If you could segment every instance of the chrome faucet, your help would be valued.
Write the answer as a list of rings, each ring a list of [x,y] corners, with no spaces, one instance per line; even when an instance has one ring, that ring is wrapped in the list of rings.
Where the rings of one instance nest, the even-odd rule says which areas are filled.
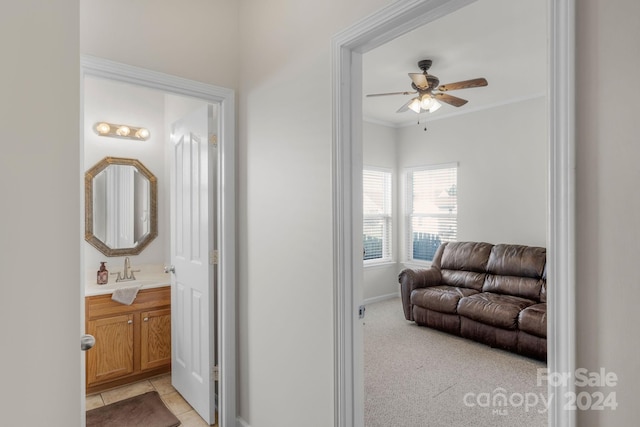
[[[130,261],[129,257],[125,257],[124,262],[124,269],[121,275],[121,272],[117,272],[117,276],[116,278],[116,282],[129,281],[137,280],[136,279],[135,274],[133,273],[141,271],[139,270],[132,270],[130,265]],[[116,274],[116,273],[112,273],[112,274]]]

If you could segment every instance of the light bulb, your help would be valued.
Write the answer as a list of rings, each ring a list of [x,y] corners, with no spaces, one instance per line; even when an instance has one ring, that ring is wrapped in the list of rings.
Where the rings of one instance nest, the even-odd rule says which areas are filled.
[[[433,104],[434,100],[435,99],[431,98],[428,94],[425,94],[422,98],[420,102],[420,104],[421,108],[425,110],[429,110]]]
[[[107,134],[109,133],[111,128],[110,128],[109,124],[103,122],[101,123],[96,124],[95,129],[98,134],[103,135]]]
[[[144,128],[141,128],[136,131],[135,136],[137,138],[145,140],[150,136],[150,133],[148,129]]]
[[[130,132],[130,128],[126,126],[120,126],[116,131],[117,135],[122,136],[128,136]]]

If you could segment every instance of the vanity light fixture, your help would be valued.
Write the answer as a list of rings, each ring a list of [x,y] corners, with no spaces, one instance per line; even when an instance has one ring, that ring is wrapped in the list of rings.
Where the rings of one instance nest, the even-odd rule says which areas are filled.
[[[127,125],[114,124],[105,122],[99,122],[94,125],[94,131],[100,136],[123,138],[137,140],[147,140],[150,135],[149,129]]]

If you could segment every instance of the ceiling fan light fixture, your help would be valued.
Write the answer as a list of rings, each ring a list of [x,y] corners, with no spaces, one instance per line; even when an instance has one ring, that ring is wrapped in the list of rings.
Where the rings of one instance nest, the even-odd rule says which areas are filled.
[[[420,99],[416,97],[416,99],[415,97],[407,107],[416,113],[420,113],[421,109],[421,103]]]
[[[427,112],[432,113],[438,110],[442,105],[439,101],[432,97],[430,94],[426,93],[421,96],[422,97],[417,98],[419,106],[414,109],[410,106],[414,104],[414,102],[408,107],[417,113],[423,112]]]
[[[420,103],[423,110],[429,110],[433,104],[435,100],[428,94],[423,94],[425,95],[422,95]]]
[[[431,104],[427,110],[431,113],[432,113],[438,110],[442,105],[438,100],[431,98],[432,101]]]

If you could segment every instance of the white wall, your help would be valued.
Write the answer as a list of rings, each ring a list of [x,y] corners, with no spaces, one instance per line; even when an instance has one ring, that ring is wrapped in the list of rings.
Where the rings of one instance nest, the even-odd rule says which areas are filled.
[[[252,427],[332,426],[333,379],[330,172],[331,120],[329,40],[332,34],[388,3],[380,0],[347,2],[331,0],[320,6],[310,0],[241,0],[243,28],[248,28],[239,43],[223,29],[238,27],[234,1],[201,1],[189,3],[208,10],[199,15],[208,21],[221,19],[225,46],[204,49],[212,55],[197,56],[187,45],[178,62],[164,52],[165,39],[183,40],[177,32],[168,31],[170,20],[153,20],[156,8],[184,17],[182,2],[135,2],[147,5],[149,22],[158,23],[157,38],[132,26],[126,37],[113,30],[118,20],[111,16],[111,26],[95,36],[95,47],[87,37],[96,18],[87,19],[81,34],[92,54],[155,69],[236,88],[232,82],[241,82],[239,198],[240,266],[240,412]],[[5,141],[0,159],[0,189],[3,196],[0,246],[4,286],[0,309],[0,332],[6,344],[0,369],[1,408],[8,426],[79,425],[80,359],[78,344],[80,313],[77,295],[81,277],[72,271],[80,264],[80,163],[78,127],[79,113],[78,0],[12,2],[0,16],[0,47],[11,65],[0,69],[2,121]],[[640,417],[640,373],[637,360],[640,345],[634,337],[637,302],[640,298],[636,266],[640,243],[638,177],[635,100],[628,97],[639,92],[637,42],[640,37],[640,4],[634,0],[576,0],[578,17],[576,84],[577,102],[577,365],[593,369],[603,367],[618,374],[620,381],[615,389],[620,407],[615,411],[584,411],[578,414],[579,427],[633,426]],[[274,243],[271,227],[307,237],[310,225],[320,234],[314,253],[289,236]],[[288,209],[264,215],[265,192],[285,201]],[[82,8],[96,4],[124,11],[124,1],[82,1]],[[197,25],[192,33],[216,33],[221,26]],[[151,47],[142,59],[134,57],[131,45]],[[34,389],[40,397],[38,411],[33,410]],[[243,57],[240,68],[231,64],[239,54]],[[203,67],[188,66],[199,61],[207,61]],[[118,47],[130,53],[120,58]]]
[[[396,128],[386,126],[365,121],[363,125],[363,163],[365,167],[370,166],[391,169],[393,173],[392,192],[393,198],[392,251],[394,259],[392,263],[365,265],[363,275],[363,297],[366,301],[399,293],[398,275],[399,271],[398,260],[398,217],[400,213],[398,202],[397,158],[396,160],[397,144]]]
[[[165,130],[165,97],[163,93],[153,90],[93,77],[86,77],[84,84],[84,167],[85,172],[107,156],[137,159],[156,176],[158,185],[158,235],[140,254],[130,257],[133,269],[145,268],[149,265],[160,265],[167,261],[169,240],[167,211],[169,186],[165,170],[165,158],[164,154],[166,137]],[[98,136],[93,130],[93,125],[100,121],[148,128],[151,136],[145,141],[138,141]],[[107,257],[87,242],[83,243],[85,267],[88,279],[93,281],[100,261],[107,261],[107,268],[112,274],[123,269],[123,257]]]
[[[637,356],[640,352],[637,317],[640,288],[637,264],[640,251],[640,195],[638,191],[640,180],[637,106],[635,96],[640,93],[640,81],[637,77],[640,61],[637,42],[640,38],[640,3],[635,0],[577,0],[576,152],[577,222],[576,238],[577,280],[577,365],[594,371],[602,367],[619,375],[619,384],[611,390],[616,393],[619,406],[615,411],[586,411],[579,414],[578,423],[580,427],[617,426],[637,425],[640,418],[640,373]]]
[[[80,49],[82,54],[87,54],[219,86],[235,89],[238,83],[238,61],[239,53],[237,39],[240,28],[238,24],[238,0],[190,0],[186,2],[167,0],[82,0],[80,4]],[[260,64],[254,64],[256,72],[260,69]]]
[[[330,41],[332,36],[361,18],[390,2],[386,0],[328,0],[321,3],[309,0],[241,1],[240,15],[242,20],[239,107],[239,271],[239,334],[240,416],[252,427],[279,427],[292,426],[325,427],[333,425],[334,389],[331,151],[332,130],[331,115]]]
[[[0,370],[0,409],[3,425],[26,426],[78,426],[81,419],[80,395],[83,388],[80,368],[83,355],[79,349],[81,309],[80,302],[80,274],[81,210],[80,203],[79,82],[78,0],[26,0],[3,3],[0,15],[0,51],[3,57],[0,73],[0,121],[2,132],[0,163],[0,270],[2,274],[2,295],[0,299],[0,335],[2,344]]]
[[[483,241],[491,243],[510,243],[546,247],[547,229],[547,148],[548,128],[546,116],[546,99],[541,97],[530,100],[428,122],[424,132],[424,124],[400,128],[398,132],[398,165],[402,174],[405,168],[458,162],[458,241]]]

